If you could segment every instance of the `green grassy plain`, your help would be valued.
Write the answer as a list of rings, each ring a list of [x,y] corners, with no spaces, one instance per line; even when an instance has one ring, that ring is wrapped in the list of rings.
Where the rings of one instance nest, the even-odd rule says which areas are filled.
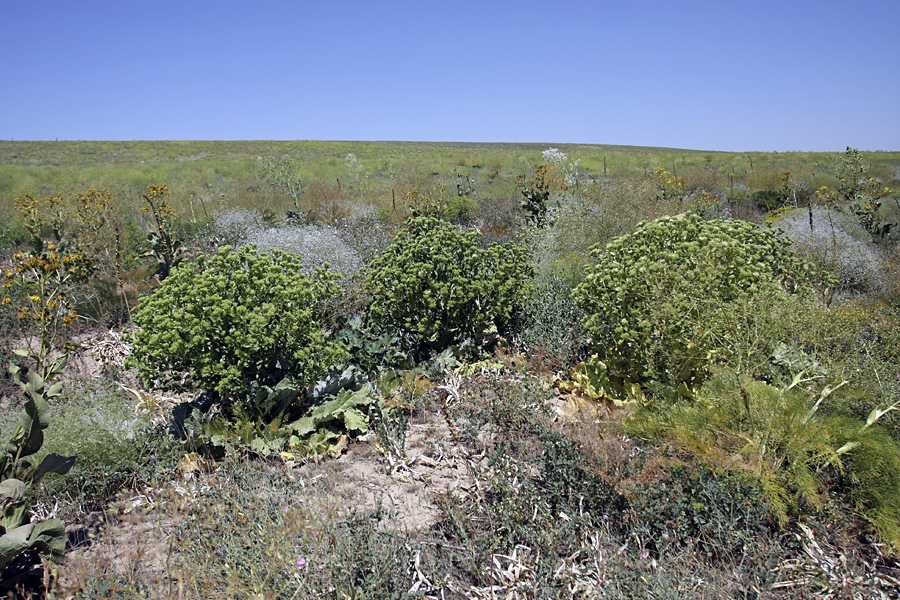
[[[138,193],[150,179],[165,183],[185,194],[213,190],[238,194],[233,181],[254,176],[258,170],[258,157],[289,155],[300,161],[304,177],[347,177],[344,159],[349,152],[358,158],[362,172],[376,179],[393,179],[405,174],[436,174],[450,179],[454,169],[464,169],[485,177],[497,173],[502,180],[522,172],[522,166],[541,163],[541,151],[554,146],[579,163],[578,170],[587,178],[643,176],[660,166],[684,178],[687,188],[711,181],[721,186],[752,185],[753,177],[769,171],[788,171],[805,180],[827,179],[827,164],[834,153],[810,152],[768,153],[760,152],[738,153],[627,146],[533,143],[506,143],[285,141],[71,141],[52,142],[0,141],[0,200],[5,204],[10,198],[24,194],[39,195],[108,184],[124,192]],[[889,179],[897,178],[900,167],[900,152],[863,153],[876,175]]]
[[[405,194],[411,190],[428,191],[442,182],[453,193],[458,175],[473,179],[479,205],[496,200],[516,201],[515,178],[543,161],[541,152],[555,146],[576,162],[580,185],[627,178],[652,181],[654,168],[663,168],[682,178],[686,191],[700,188],[731,194],[778,187],[782,173],[787,170],[810,191],[835,182],[828,166],[837,154],[816,152],[767,153],[759,152],[739,153],[609,145],[422,142],[263,141],[0,141],[0,244],[21,240],[21,233],[9,230],[14,227],[13,199],[23,197],[70,196],[90,188],[109,189],[125,222],[142,220],[135,212],[148,183],[167,184],[172,192],[171,204],[180,215],[201,219],[211,206],[243,207],[282,213],[290,206],[263,178],[262,161],[269,156],[288,156],[297,161],[304,185],[327,195],[341,195],[341,187],[353,187],[355,203],[389,210],[405,203]],[[874,174],[888,183],[900,179],[900,152],[863,153]],[[349,173],[346,157],[352,153],[358,161],[356,173]]]

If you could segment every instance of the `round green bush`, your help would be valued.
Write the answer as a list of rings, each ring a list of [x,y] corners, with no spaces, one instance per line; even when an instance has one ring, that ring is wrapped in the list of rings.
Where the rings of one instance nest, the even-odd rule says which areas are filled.
[[[596,351],[614,375],[630,381],[656,380],[665,384],[698,384],[707,376],[707,366],[728,351],[729,339],[751,333],[739,331],[753,315],[741,315],[750,305],[759,310],[757,298],[776,297],[803,289],[810,276],[809,266],[796,258],[788,248],[790,241],[750,223],[737,220],[705,219],[691,212],[640,224],[635,232],[615,239],[605,247],[594,246],[590,252],[596,263],[588,265],[585,279],[572,293],[587,315],[584,322]]]
[[[399,232],[389,246],[366,270],[368,286],[373,298],[367,316],[371,324],[388,329],[397,329],[416,335],[419,341],[436,351],[508,325],[525,292],[525,281],[531,272],[526,249],[509,244],[479,248],[480,232],[462,231],[449,223],[430,217],[408,218],[407,228]]]
[[[250,245],[235,251],[226,246],[209,259],[201,258],[195,263],[181,263],[151,296],[143,298],[134,319],[140,329],[136,332],[129,367],[137,367],[140,377],[162,389],[178,390],[190,387],[217,392],[225,401],[245,401],[258,386],[273,386],[286,378],[299,387],[316,381],[334,364],[346,357],[346,350],[332,339],[324,327],[323,302],[340,291],[334,283],[337,276],[320,269],[310,278],[303,274],[301,263],[295,256],[275,250],[270,254],[257,254],[256,246]]]

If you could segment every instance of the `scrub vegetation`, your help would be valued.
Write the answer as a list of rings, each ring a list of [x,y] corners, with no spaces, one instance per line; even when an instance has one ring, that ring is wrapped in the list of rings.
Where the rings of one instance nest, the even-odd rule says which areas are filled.
[[[8,373],[0,382],[6,450],[0,456],[0,588],[12,598],[889,598],[900,596],[900,200],[900,153],[731,153],[584,145],[351,142],[0,142],[1,357]]]

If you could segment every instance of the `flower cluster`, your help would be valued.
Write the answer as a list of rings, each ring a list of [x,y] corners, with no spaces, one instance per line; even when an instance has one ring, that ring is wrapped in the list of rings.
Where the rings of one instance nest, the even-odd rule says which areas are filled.
[[[656,167],[653,172],[657,179],[657,184],[659,188],[658,197],[661,200],[667,200],[675,198],[682,198],[685,192],[684,183],[682,179],[661,167]]]
[[[541,153],[545,162],[555,167],[562,172],[564,181],[567,187],[574,187],[577,181],[577,169],[580,159],[573,161],[569,161],[567,155],[556,148],[549,148]]]
[[[163,222],[167,225],[171,225],[177,215],[175,211],[169,203],[171,193],[166,185],[149,184],[147,187],[147,193],[141,196],[143,205],[140,210],[147,212],[152,212],[157,219]]]
[[[432,217],[441,219],[446,217],[449,211],[449,205],[446,196],[446,185],[440,182],[438,185],[432,188],[431,194],[414,190],[409,191],[406,195],[409,203],[409,210],[414,217]]]
[[[30,321],[38,327],[38,348],[32,348],[32,339],[26,343],[41,362],[49,351],[61,328],[71,325],[78,317],[69,291],[73,284],[84,279],[88,271],[88,261],[79,253],[63,253],[54,243],[47,243],[41,253],[20,252],[15,254],[11,263],[2,272],[4,293],[0,305],[11,308],[19,321]]]
[[[723,197],[719,194],[703,189],[698,189],[683,197],[688,209],[702,215],[713,216],[708,214],[721,204]]]

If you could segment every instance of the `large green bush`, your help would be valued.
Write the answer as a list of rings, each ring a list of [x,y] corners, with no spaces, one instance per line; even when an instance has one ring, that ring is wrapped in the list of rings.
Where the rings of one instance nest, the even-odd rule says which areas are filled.
[[[373,297],[369,310],[369,323],[391,329],[399,329],[417,336],[419,341],[434,349],[441,349],[453,344],[477,337],[508,324],[525,291],[525,281],[531,272],[526,249],[509,244],[479,248],[480,233],[460,230],[451,224],[429,217],[409,218],[406,230],[399,232],[390,245],[367,269],[368,285]]]
[[[275,385],[287,378],[296,386],[305,386],[315,381],[346,355],[345,350],[329,336],[323,325],[322,302],[337,293],[334,275],[320,269],[310,278],[304,275],[299,260],[292,255],[273,250],[271,254],[257,254],[256,247],[251,245],[236,251],[227,246],[208,259],[201,258],[197,263],[181,263],[153,294],[143,299],[134,319],[139,328],[128,365],[137,368],[141,377],[161,388],[176,390],[191,387],[217,392],[228,406],[248,399],[255,388]]]
[[[667,384],[697,384],[706,377],[708,365],[723,357],[731,345],[729,339],[751,334],[735,330],[735,313],[746,309],[750,300],[768,295],[774,297],[801,290],[809,274],[809,267],[794,257],[788,248],[790,241],[778,237],[776,233],[742,221],[706,220],[694,214],[682,214],[641,224],[634,233],[617,238],[605,247],[595,246],[591,251],[596,263],[588,266],[585,280],[574,290],[574,297],[588,315],[584,322],[597,352],[613,374],[631,381],[654,380]],[[755,315],[742,315],[739,326],[752,326]]]

